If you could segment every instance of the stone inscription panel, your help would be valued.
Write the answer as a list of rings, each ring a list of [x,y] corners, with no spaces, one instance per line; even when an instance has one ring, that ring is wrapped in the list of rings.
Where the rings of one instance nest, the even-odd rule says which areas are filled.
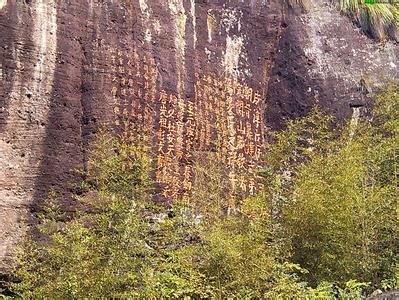
[[[127,53],[117,48],[110,48],[109,52],[112,65],[111,75],[112,87],[111,91],[114,114],[114,124],[122,134],[127,135],[136,128],[142,128],[150,136],[155,154],[155,179],[159,187],[158,196],[162,201],[188,200],[193,184],[193,151],[221,151],[228,170],[227,175],[231,184],[231,199],[230,206],[234,205],[234,198],[238,193],[253,194],[257,188],[255,171],[262,153],[264,141],[263,126],[264,102],[262,93],[235,78],[227,76],[221,77],[214,74],[195,74],[194,98],[190,99],[157,85],[157,66],[154,58],[149,55],[139,55],[137,51]]]

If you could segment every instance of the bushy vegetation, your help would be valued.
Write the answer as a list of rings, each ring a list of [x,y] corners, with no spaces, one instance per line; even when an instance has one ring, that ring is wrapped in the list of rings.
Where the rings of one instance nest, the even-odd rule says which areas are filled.
[[[370,33],[373,37],[382,40],[390,38],[399,42],[399,33],[398,29],[399,21],[399,13],[398,4],[393,1],[388,2],[373,0],[366,1],[348,0],[338,0],[341,11],[353,18],[361,27],[365,32]]]
[[[398,210],[399,118],[399,94],[396,85],[386,86],[385,92],[377,96],[375,106],[371,114],[356,124],[352,122],[340,128],[331,129],[332,121],[316,108],[309,116],[298,121],[289,121],[287,129],[274,135],[275,143],[270,144],[267,165],[271,168],[264,171],[265,182],[269,183],[268,194],[278,214],[283,236],[288,237],[292,253],[291,260],[310,272],[305,276],[310,283],[315,284],[325,281],[342,283],[354,279],[367,282],[372,286],[395,284],[397,273],[399,237],[398,232]]]
[[[75,198],[86,208],[79,211],[71,218],[63,215],[55,205],[47,204],[47,211],[40,216],[41,239],[29,238],[21,246],[14,275],[19,281],[9,285],[9,289],[18,297],[59,299],[116,297],[149,298],[219,298],[312,299],[357,299],[376,288],[391,289],[398,287],[399,270],[398,231],[398,197],[399,103],[398,85],[391,85],[377,97],[373,111],[356,124],[352,122],[338,127],[333,124],[333,119],[316,107],[307,117],[287,123],[286,129],[270,134],[263,168],[258,171],[264,186],[257,195],[240,200],[235,211],[227,215],[225,193],[228,186],[219,152],[196,153],[195,171],[196,181],[190,202],[163,206],[152,201],[153,185],[149,176],[152,164],[144,138],[136,133],[130,140],[120,139],[102,133],[91,151],[89,168],[85,173],[87,179],[82,183],[83,195]]]

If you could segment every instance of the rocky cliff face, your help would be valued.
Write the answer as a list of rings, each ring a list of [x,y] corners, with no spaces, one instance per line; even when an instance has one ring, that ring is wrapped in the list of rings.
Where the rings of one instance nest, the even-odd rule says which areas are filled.
[[[283,117],[300,115],[307,111],[316,98],[325,106],[333,108],[341,118],[349,115],[349,103],[355,104],[363,101],[359,81],[364,76],[379,79],[397,76],[397,46],[389,43],[381,48],[362,34],[344,17],[320,0],[314,0],[313,7],[308,14],[285,8],[281,0],[241,0],[217,1],[195,0],[90,0],[68,1],[40,0],[0,0],[0,269],[5,270],[9,264],[10,250],[32,221],[32,214],[51,189],[57,191],[66,209],[71,208],[70,195],[79,179],[71,170],[85,165],[85,151],[93,135],[101,124],[110,124],[118,133],[126,134],[137,125],[145,128],[151,135],[155,152],[155,177],[159,185],[158,201],[172,201],[189,195],[193,178],[191,167],[193,150],[212,150],[212,140],[218,141],[225,155],[232,187],[251,193],[256,187],[253,180],[243,177],[244,172],[252,172],[260,155],[266,126],[278,127]]]
[[[80,180],[70,171],[85,164],[85,148],[100,124],[111,124],[119,133],[127,134],[134,126],[144,126],[153,138],[153,144],[156,151],[156,178],[159,184],[158,201],[172,201],[188,195],[192,184],[191,156],[194,149],[210,150],[212,138],[223,140],[223,146],[231,171],[229,175],[234,184],[248,190],[254,189],[252,182],[238,182],[240,173],[244,169],[252,169],[260,153],[263,136],[263,108],[269,73],[277,46],[282,15],[279,1],[231,1],[219,2],[171,0],[107,1],[53,1],[49,0],[15,1],[2,1],[0,14],[1,38],[1,94],[0,141],[1,165],[0,180],[1,192],[0,259],[5,267],[11,247],[24,231],[22,225],[30,222],[31,214],[45,197],[50,188],[56,190],[64,201],[64,207],[68,209],[73,183]]]
[[[310,107],[316,102],[329,109],[337,116],[338,120],[342,120],[352,115],[352,107],[358,107],[366,104],[367,100],[366,94],[385,81],[397,79],[399,50],[397,43],[391,42],[378,42],[374,41],[361,32],[349,19],[338,11],[333,1],[309,0],[306,14],[300,9],[290,9],[285,11],[282,24],[284,29],[281,35],[273,68],[270,73],[270,78],[267,96],[266,123],[272,127],[277,128],[281,125],[282,119],[300,116],[309,111]]]

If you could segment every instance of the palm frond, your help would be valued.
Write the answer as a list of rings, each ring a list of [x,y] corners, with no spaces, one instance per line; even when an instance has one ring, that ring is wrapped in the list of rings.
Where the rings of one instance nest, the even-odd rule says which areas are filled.
[[[362,29],[366,33],[379,40],[384,40],[389,38],[399,42],[399,5],[392,0],[386,3],[379,3],[375,0],[376,3],[366,3],[365,0],[335,0],[341,12],[353,19]],[[305,6],[310,7],[306,4],[309,0],[286,0],[289,6],[301,6],[303,9]]]
[[[342,11],[347,12],[357,12],[359,9],[359,3],[358,1],[348,0],[338,0],[339,2],[339,6]]]
[[[359,24],[363,31],[370,34],[375,38],[379,40],[383,40],[387,38],[390,38],[398,41],[397,37],[399,22],[399,12],[398,8],[395,4],[385,3],[368,3],[360,2],[357,0],[339,0],[339,7],[341,11],[351,17]]]

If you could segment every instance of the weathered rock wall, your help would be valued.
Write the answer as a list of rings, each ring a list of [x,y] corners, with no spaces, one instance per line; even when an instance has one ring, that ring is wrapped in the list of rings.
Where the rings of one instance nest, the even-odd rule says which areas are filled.
[[[156,150],[156,175],[160,188],[159,200],[168,201],[189,193],[192,177],[190,162],[192,149],[210,149],[210,140],[223,137],[213,124],[219,124],[229,138],[223,142],[231,172],[230,177],[237,186],[240,169],[253,167],[253,156],[259,156],[263,134],[263,101],[281,26],[281,4],[278,0],[226,1],[162,0],[104,1],[2,0],[0,7],[0,105],[0,269],[8,267],[11,248],[25,231],[24,224],[32,223],[32,214],[51,188],[57,191],[66,208],[70,207],[70,194],[79,178],[70,171],[85,164],[85,148],[100,124],[110,123],[121,132],[128,132],[133,125],[142,124],[151,132]],[[250,182],[240,182],[244,189],[253,189]]]
[[[340,121],[351,116],[352,112],[351,106],[361,106],[367,102],[366,94],[375,87],[386,81],[397,79],[399,67],[399,48],[397,43],[391,41],[387,42],[377,42],[364,35],[360,30],[350,19],[339,12],[333,1],[319,0],[309,0],[306,14],[299,8],[285,10],[282,26],[284,27],[279,44],[274,66],[270,73],[270,79],[267,97],[266,121],[271,127],[278,128],[284,118],[298,117],[307,112],[317,102],[324,107],[330,109]]]
[[[194,0],[62,0],[0,0],[0,272],[9,266],[11,248],[25,231],[25,225],[34,222],[32,215],[51,189],[57,190],[65,209],[73,209],[70,194],[75,191],[73,185],[81,179],[70,170],[86,165],[85,151],[98,127],[106,122],[121,133],[128,133],[132,127],[141,125],[151,134],[155,153],[155,176],[159,184],[159,201],[169,201],[188,195],[192,182],[191,153],[194,149],[211,150],[216,139],[225,153],[231,182],[236,188],[250,192],[254,187],[253,182],[243,177],[243,172],[252,170],[261,151],[265,125],[278,128],[283,117],[295,117],[307,112],[316,99],[324,106],[331,108],[341,120],[351,114],[349,104],[361,104],[365,100],[360,82],[363,77],[372,84],[397,76],[398,47],[391,43],[379,45],[360,33],[352,23],[325,0],[312,0],[309,13],[286,9],[280,0],[226,0],[222,1]]]

